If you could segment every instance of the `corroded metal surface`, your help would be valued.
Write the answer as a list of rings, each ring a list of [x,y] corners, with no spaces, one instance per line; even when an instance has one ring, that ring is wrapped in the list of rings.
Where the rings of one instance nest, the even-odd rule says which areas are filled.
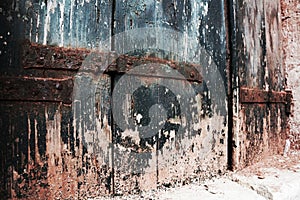
[[[147,77],[155,76],[155,71],[157,71],[158,70],[156,64],[164,64],[169,66],[173,69],[177,70],[181,75],[182,73],[182,77],[180,78],[171,74],[164,74],[164,77],[158,77],[156,78],[161,78],[178,79],[191,81],[200,83],[204,81],[201,75],[197,69],[202,68],[199,64],[194,63],[182,62],[178,62],[170,60],[162,59],[155,57],[138,56],[134,56],[122,55],[115,60],[117,61],[113,63],[107,68],[107,72],[114,73],[125,73],[129,71],[135,67],[141,65],[147,65],[147,63],[150,67],[153,62],[156,65],[152,65],[152,68],[149,67],[149,71],[145,72],[140,72],[134,75],[141,76],[149,76]]]
[[[240,88],[240,102],[243,103],[278,103],[289,104],[290,107],[291,101],[291,93],[289,92],[281,91],[283,92],[268,91],[256,89],[246,88],[241,87],[243,88]]]
[[[22,66],[25,70],[29,69],[44,70],[53,70],[72,71],[77,72],[81,67],[81,71],[95,71],[103,69],[100,66],[107,65],[107,68],[102,70],[106,73],[117,73],[115,74],[123,73],[123,74],[129,71],[135,67],[141,65],[154,63],[165,64],[177,70],[183,76],[182,80],[185,80],[198,82],[202,82],[202,78],[197,69],[202,67],[198,65],[185,62],[178,62],[170,60],[161,59],[156,57],[146,56],[134,56],[124,55],[118,56],[112,52],[113,53],[105,53],[98,51],[93,51],[85,49],[57,47],[55,46],[49,46],[27,42],[22,47],[23,52],[22,55]],[[141,73],[135,75],[144,76],[154,76],[155,73],[152,73],[150,68],[148,73]],[[165,74],[164,78],[177,79],[178,77]],[[72,91],[70,87],[68,91]],[[153,71],[158,70],[154,68]],[[88,61],[86,58],[89,56]],[[47,81],[46,77],[44,81]],[[70,96],[67,93],[66,96]]]
[[[68,70],[77,71],[82,65],[82,63],[87,55],[90,53],[90,50],[84,49],[65,48],[53,46],[49,46],[26,42],[22,47],[23,52],[22,59],[22,67],[26,69],[30,69],[31,68],[35,69],[54,70]]]
[[[22,77],[18,78],[7,77],[3,78],[0,78],[1,92],[0,96],[0,100],[5,101],[30,101],[43,102],[41,101],[48,102],[62,102],[68,104],[72,104],[72,98],[73,79],[71,78],[60,79],[39,77]]]

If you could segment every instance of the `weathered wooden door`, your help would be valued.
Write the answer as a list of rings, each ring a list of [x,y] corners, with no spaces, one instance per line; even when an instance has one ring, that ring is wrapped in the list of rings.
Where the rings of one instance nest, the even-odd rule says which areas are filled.
[[[0,2],[1,44],[1,116],[0,120],[1,134],[1,196],[8,197],[60,198],[65,199],[94,197],[104,195],[135,193],[162,185],[185,184],[194,179],[199,179],[224,172],[228,163],[233,166],[256,159],[255,153],[274,146],[272,141],[281,141],[281,135],[277,132],[272,136],[269,132],[285,128],[286,117],[283,108],[286,101],[270,99],[275,93],[265,91],[282,91],[284,85],[279,53],[276,46],[278,2],[200,0],[144,0],[114,1],[95,0],[83,1],[59,0],[33,1],[20,1]],[[244,93],[255,92],[252,88],[257,88],[260,95],[267,95],[268,102],[250,102]],[[268,5],[272,8],[272,12],[267,12]],[[261,148],[265,143],[271,145]],[[256,151],[249,151],[253,146]],[[279,118],[275,113],[281,113]],[[270,124],[276,124],[275,129]],[[277,79],[272,78],[277,74]]]
[[[226,42],[224,2],[211,0],[199,1],[194,0],[130,1],[68,1],[64,0],[30,1],[1,2],[1,22],[4,27],[1,31],[3,42],[1,53],[1,127],[1,194],[8,197],[71,198],[93,197],[103,195],[134,193],[159,186],[180,183],[184,184],[195,178],[223,172],[227,166],[227,131],[228,123],[226,91],[227,86],[226,69]]]

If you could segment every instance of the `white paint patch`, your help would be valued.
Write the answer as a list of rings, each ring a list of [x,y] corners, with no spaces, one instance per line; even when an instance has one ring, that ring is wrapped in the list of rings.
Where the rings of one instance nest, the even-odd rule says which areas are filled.
[[[122,138],[125,139],[127,137],[131,138],[132,140],[135,144],[139,144],[140,140],[139,132],[137,130],[133,130],[125,129],[125,130],[122,134]]]
[[[182,120],[179,118],[170,118],[168,121],[169,123],[181,125],[182,124]],[[163,122],[164,124],[164,121]]]
[[[203,16],[207,16],[208,12],[208,3],[206,2],[201,2],[200,5],[201,9],[202,7],[203,13],[202,11]]]
[[[40,14],[38,14],[37,19],[36,31],[36,35],[35,42],[38,43],[39,37],[39,32],[40,18]]]
[[[29,35],[29,39],[31,42],[32,33],[33,21],[31,17],[30,22],[30,28]],[[9,32],[8,31],[8,33],[9,33]]]
[[[65,0],[63,0],[63,3],[60,3],[60,14],[61,14],[60,18],[59,22],[60,20],[60,38],[61,36],[60,45],[58,46],[62,47],[64,44],[64,12]]]
[[[70,36],[70,41],[72,41],[71,33],[73,28],[73,11],[74,1],[71,1],[70,12],[70,19],[69,24],[70,30],[68,34],[69,38]]]
[[[136,119],[139,124],[140,122],[140,120],[144,117],[140,114],[141,113],[137,114]]]
[[[48,32],[50,32],[50,28],[51,14],[53,14],[57,6],[57,4],[56,0],[51,0],[48,2],[47,13],[46,11],[46,16],[44,24],[45,24],[44,29],[44,33],[43,44],[45,45],[47,44],[47,40]],[[45,6],[43,5],[43,3],[41,7]]]
[[[50,9],[50,5],[48,8],[47,6],[47,12],[44,24],[45,24],[44,27],[44,32],[43,30],[44,34],[43,41],[43,45],[46,45],[47,43],[47,38],[48,32],[50,25],[50,11],[49,13]]]
[[[164,131],[163,134],[164,135],[167,137],[168,135],[168,131]]]

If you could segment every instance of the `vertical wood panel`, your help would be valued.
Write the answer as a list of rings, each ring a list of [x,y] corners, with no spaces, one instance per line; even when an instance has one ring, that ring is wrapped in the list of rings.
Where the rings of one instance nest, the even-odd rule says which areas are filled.
[[[79,146],[77,153],[78,157],[79,165],[76,171],[79,176],[78,185],[79,198],[90,197],[94,197],[111,194],[113,186],[112,183],[112,172],[111,143],[112,143],[110,103],[111,81],[109,75],[101,75],[95,80],[84,74],[80,74],[76,76],[74,88],[74,102],[73,106],[74,120],[74,133],[76,136],[76,145]]]
[[[185,125],[181,133],[173,127],[161,130],[151,140],[156,148],[148,162],[152,163],[141,174],[132,174],[128,168],[128,175],[123,180],[119,174],[115,174],[116,193],[123,194],[134,192],[138,189],[145,188],[156,184],[183,184],[190,181],[191,176],[209,176],[209,172],[216,173],[224,171],[226,167],[227,143],[227,118],[226,97],[221,95],[213,102],[209,93],[217,94],[221,87],[227,88],[226,67],[226,41],[224,7],[224,2],[211,0],[203,1],[195,1],[191,0],[179,1],[175,0],[169,1],[116,1],[115,20],[115,52],[145,57],[152,56],[180,62],[185,61],[189,62],[189,58],[199,56],[202,52],[197,51],[197,47],[206,50],[207,55],[202,55],[202,59],[208,61],[194,61],[196,65],[207,64],[196,69],[204,79],[204,83],[200,84],[193,83],[194,95],[192,99],[178,99],[181,109],[185,109],[189,114],[185,116]],[[126,169],[125,165],[130,161],[136,161],[135,166],[139,161],[129,157],[130,147],[124,148],[124,141],[115,141],[123,148],[117,148],[115,157],[116,169]],[[186,81],[173,80],[172,86],[177,87],[175,94],[181,96],[190,84]],[[127,137],[132,139],[137,133],[133,130],[126,131],[118,129],[114,132],[114,137]],[[149,28],[154,28],[167,28],[178,33],[175,39],[173,35],[166,32],[152,32]],[[130,102],[127,102],[128,106],[124,111],[125,116],[130,113]],[[213,68],[208,62],[212,58],[218,69]],[[157,84],[161,84],[167,80],[157,79]],[[151,182],[143,181],[147,175]],[[148,98],[140,94],[141,99]],[[122,157],[122,150],[127,156]],[[134,52],[127,51],[134,48]],[[136,28],[144,28],[139,30]]]
[[[281,54],[280,33],[279,1],[272,1],[268,0],[260,1],[241,1],[233,1],[235,15],[233,16],[236,23],[233,27],[233,44],[235,47],[232,52],[234,56],[233,61],[233,67],[238,73],[234,75],[235,88],[244,87],[251,89],[257,89],[265,91],[281,91],[285,88],[285,84],[283,80],[284,72],[281,61]],[[241,168],[250,165],[270,153],[281,153],[286,134],[287,126],[286,122],[287,116],[284,104],[276,103],[262,103],[246,104],[240,103],[239,90],[234,88],[235,101],[234,105],[235,109],[234,123],[233,150],[234,167]]]
[[[282,26],[281,28],[280,1],[277,0],[275,1],[266,0],[264,3],[265,8],[265,13],[264,13],[266,21],[266,56],[268,73],[266,73],[266,84],[269,84],[269,89],[276,91],[281,91],[285,89],[285,71],[282,64],[282,51],[281,38],[281,34]]]
[[[22,8],[18,13],[23,17],[26,18],[25,23],[25,38],[29,39],[32,42],[50,45],[55,45],[67,47],[74,47],[97,48],[101,40],[104,40],[110,37],[111,31],[112,1],[98,0],[85,1],[55,0],[51,0],[40,2],[28,1],[17,1],[16,4]]]

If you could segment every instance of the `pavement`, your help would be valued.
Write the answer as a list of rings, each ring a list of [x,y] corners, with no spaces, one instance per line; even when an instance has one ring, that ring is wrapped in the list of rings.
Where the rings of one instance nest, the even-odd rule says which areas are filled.
[[[265,173],[264,176],[250,175],[246,175],[242,173],[232,173],[220,178],[209,180],[202,184],[193,184],[178,188],[173,188],[169,191],[165,191],[158,195],[159,199],[186,199],[193,200],[191,199],[220,200],[239,200],[243,199],[252,200],[300,200],[300,164],[296,168],[296,170],[285,170],[273,168],[264,168]]]
[[[196,200],[200,199],[209,200],[256,200],[300,200],[300,152],[291,152],[289,155],[285,156],[278,155],[270,156],[260,162],[239,171],[229,172],[222,176],[207,180],[200,183],[195,182],[181,187],[167,188],[145,192],[139,195],[135,195],[119,197],[113,199],[148,199],[177,200],[187,199],[188,200]],[[108,198],[99,198],[94,199],[110,199]]]

